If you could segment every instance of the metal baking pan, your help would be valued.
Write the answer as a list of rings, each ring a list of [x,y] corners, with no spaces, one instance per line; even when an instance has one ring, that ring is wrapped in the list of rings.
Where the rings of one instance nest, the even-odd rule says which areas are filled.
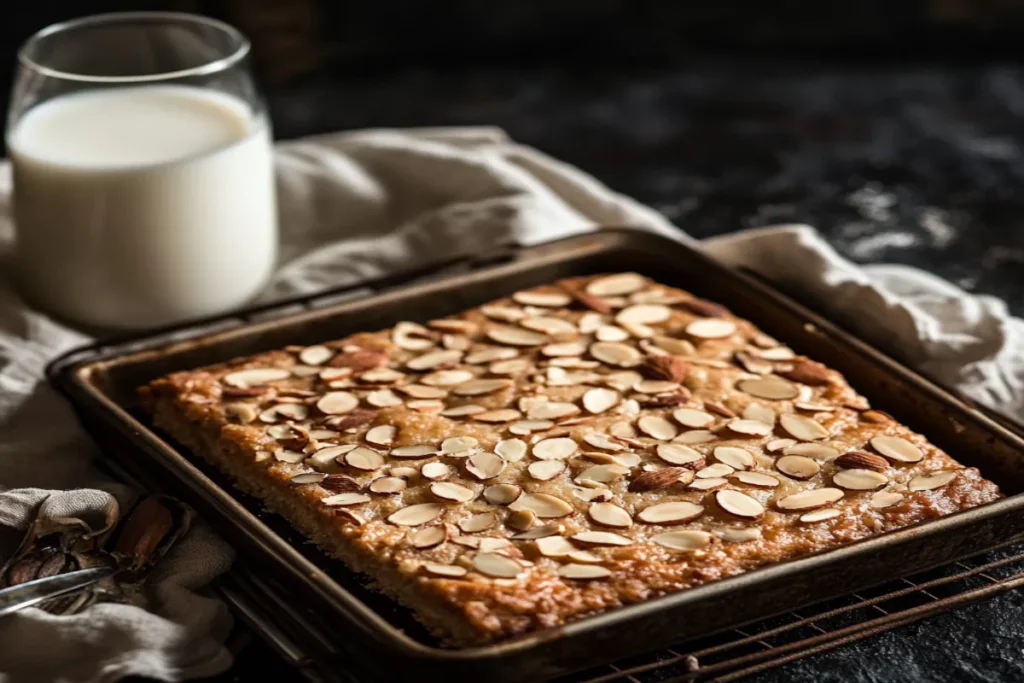
[[[344,290],[91,347],[69,353],[49,366],[49,379],[69,397],[86,425],[108,443],[106,452],[141,481],[191,502],[247,559],[247,565],[279,588],[270,591],[285,611],[299,611],[326,636],[303,644],[310,656],[366,679],[399,680],[422,677],[485,675],[490,682],[541,680],[762,618],[979,552],[1024,534],[1024,441],[980,412],[758,280],[721,265],[693,249],[652,233],[617,228],[538,246],[501,251],[491,264],[399,287],[396,278],[351,292]],[[399,320],[424,320],[451,314],[523,288],[570,276],[629,269],[722,303],[797,350],[844,373],[862,394],[969,466],[976,466],[1008,495],[984,506],[848,545],[489,646],[455,650],[440,648],[401,606],[367,589],[363,580],[304,541],[287,523],[232,487],[227,479],[148,426],[136,405],[135,388],[166,373],[292,344],[307,344],[391,325]]]

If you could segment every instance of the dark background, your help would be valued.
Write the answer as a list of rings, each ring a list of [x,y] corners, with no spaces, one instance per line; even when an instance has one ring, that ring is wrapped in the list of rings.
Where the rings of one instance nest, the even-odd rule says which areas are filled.
[[[858,262],[903,262],[935,272],[971,291],[998,295],[1020,316],[1024,311],[1024,5],[1017,1],[733,2],[586,0],[317,2],[312,0],[182,0],[170,3],[80,2],[74,4],[22,2],[0,25],[0,64],[13,65],[17,43],[47,23],[102,10],[159,8],[203,12],[226,19],[249,33],[278,138],[343,129],[380,126],[489,124],[592,173],[605,183],[661,210],[681,228],[700,238],[780,221],[814,224],[841,253]],[[1024,681],[1024,605],[1018,592],[784,667],[758,681]],[[285,678],[260,647],[249,650],[228,679],[247,680],[267,674]]]

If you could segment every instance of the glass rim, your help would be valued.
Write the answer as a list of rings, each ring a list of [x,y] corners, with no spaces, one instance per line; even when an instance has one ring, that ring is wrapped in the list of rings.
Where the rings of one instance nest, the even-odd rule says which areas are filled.
[[[91,15],[52,24],[31,35],[18,49],[17,60],[22,67],[52,78],[88,83],[122,84],[156,82],[188,77],[209,75],[232,68],[244,59],[250,52],[251,44],[248,38],[234,26],[213,18],[190,13],[161,11],[137,11],[133,12],[116,12]],[[34,45],[45,39],[58,34],[78,29],[129,22],[138,20],[199,25],[210,27],[226,33],[238,46],[226,55],[202,64],[180,70],[141,75],[109,76],[85,74],[49,67],[32,58],[28,53]]]

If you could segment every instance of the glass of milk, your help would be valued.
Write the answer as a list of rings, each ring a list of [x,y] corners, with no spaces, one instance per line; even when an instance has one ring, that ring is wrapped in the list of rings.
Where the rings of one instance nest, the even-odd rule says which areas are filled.
[[[175,13],[123,13],[94,16],[52,26],[34,35],[21,49],[7,128],[7,149],[13,165],[16,273],[28,300],[61,318],[95,328],[145,328],[222,312],[244,304],[258,293],[273,271],[277,254],[277,231],[270,123],[249,67],[249,41],[234,28],[209,18]]]

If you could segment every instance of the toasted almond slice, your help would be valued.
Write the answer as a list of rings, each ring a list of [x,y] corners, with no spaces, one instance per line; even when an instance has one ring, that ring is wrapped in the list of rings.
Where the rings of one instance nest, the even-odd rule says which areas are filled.
[[[349,466],[358,469],[366,471],[373,471],[380,468],[384,463],[384,459],[381,454],[368,448],[358,447],[344,455],[344,463]]]
[[[632,367],[640,363],[642,359],[641,353],[635,348],[624,343],[599,341],[591,344],[589,348],[590,355],[603,363],[616,367]]]
[[[519,323],[522,327],[556,337],[571,337],[578,334],[578,328],[570,321],[561,318],[541,316],[539,317],[530,317],[520,320]]]
[[[702,515],[705,507],[685,500],[656,504],[646,507],[637,514],[637,519],[649,524],[668,525],[679,524],[694,520]]]
[[[319,484],[326,476],[326,474],[319,472],[306,472],[295,475],[290,478],[290,482],[295,485]]]
[[[332,470],[335,464],[343,464],[343,455],[359,448],[354,444],[343,444],[345,445],[329,446],[316,450],[308,459],[308,464],[312,465],[315,469],[327,471]]]
[[[604,484],[616,481],[630,472],[628,468],[617,463],[609,463],[592,466],[586,469],[574,479],[578,482],[590,481]]]
[[[430,331],[418,324],[406,321],[396,323],[392,333],[392,341],[401,349],[412,351],[419,351],[427,349],[433,346],[434,344]]]
[[[451,471],[450,467],[446,464],[441,462],[427,462],[420,469],[420,473],[425,479],[432,480],[440,480],[445,478],[450,475]]]
[[[487,576],[498,578],[514,578],[525,572],[525,568],[517,560],[497,553],[489,552],[480,552],[473,558],[472,565],[475,570]]]
[[[442,319],[432,320],[427,323],[428,327],[441,331],[466,335],[473,335],[477,330],[476,324],[463,320],[446,318]]]
[[[419,476],[420,472],[417,468],[409,466],[391,466],[389,469],[389,473],[393,476],[404,478],[408,480],[415,479]]]
[[[534,540],[554,536],[560,534],[562,530],[561,525],[555,524],[547,524],[523,531],[512,536],[511,540]]]
[[[546,557],[564,557],[579,549],[567,539],[561,536],[555,535],[548,535],[536,539],[535,544],[539,552]]]
[[[593,447],[611,451],[619,451],[625,448],[622,444],[611,440],[608,435],[593,432],[584,435],[583,440],[589,445]]]
[[[772,426],[776,420],[776,414],[773,409],[757,402],[752,402],[744,408],[742,416],[747,420],[754,420]]]
[[[401,446],[392,449],[389,453],[390,457],[403,458],[420,458],[429,457],[437,454],[437,449],[429,444],[418,444]]]
[[[281,368],[251,368],[231,373],[223,377],[223,382],[229,386],[245,388],[263,385],[268,383],[285,379],[291,376],[291,371]]]
[[[503,470],[505,466],[505,461],[499,456],[494,453],[488,452],[480,452],[469,457],[466,462],[466,470],[479,479],[484,480],[498,476]]]
[[[347,506],[363,504],[368,502],[372,499],[365,494],[350,492],[347,492],[325,497],[320,500],[321,503],[328,506]]]
[[[672,550],[681,551],[689,551],[698,550],[707,547],[712,541],[712,535],[706,532],[697,530],[682,530],[659,534],[652,537],[651,541],[659,545]]]
[[[586,334],[595,333],[599,328],[605,324],[605,318],[599,313],[591,311],[583,314],[577,322],[579,328],[581,333]]]
[[[583,395],[582,402],[585,409],[592,414],[599,414],[608,410],[617,404],[621,397],[619,393],[613,389],[601,388],[594,388],[589,390]]]
[[[735,361],[748,372],[760,375],[767,375],[774,371],[774,367],[772,363],[756,357],[743,351],[739,351],[735,353]]]
[[[774,439],[767,442],[765,446],[765,450],[770,453],[774,453],[782,451],[787,448],[796,445],[796,440],[788,438],[782,438],[778,439]]]
[[[507,360],[497,361],[489,365],[488,370],[491,374],[500,375],[514,375],[529,370],[532,366],[530,359],[524,358],[514,358]],[[465,381],[473,377],[471,372],[469,377],[462,381]]]
[[[841,510],[834,508],[822,508],[805,513],[799,517],[799,521],[805,523],[814,523],[834,518],[841,515]]]
[[[533,445],[532,452],[533,456],[541,460],[563,460],[568,458],[575,454],[578,450],[578,446],[573,439],[565,437],[557,437],[542,440]]]
[[[450,366],[458,364],[462,358],[464,352],[457,350],[439,350],[435,351],[431,351],[413,358],[406,362],[406,367],[411,370],[420,371]]]
[[[304,348],[299,354],[300,361],[305,364],[311,366],[317,366],[321,365],[331,358],[334,354],[333,350],[325,346],[319,345]]]
[[[811,412],[833,412],[836,410],[836,406],[822,403],[804,402],[795,402],[794,407],[800,410]]]
[[[555,358],[562,357],[578,357],[587,351],[587,344],[583,341],[568,342],[545,345],[541,350],[541,354],[547,357]]]
[[[727,424],[728,428],[735,433],[747,436],[768,436],[772,431],[772,426],[761,421],[748,419],[732,419]]]
[[[399,493],[407,488],[407,481],[402,478],[394,476],[389,476],[385,477],[381,477],[372,481],[368,487],[371,492],[375,493],[388,494]]]
[[[464,358],[464,362],[468,364],[481,364],[488,363],[516,358],[520,354],[517,349],[502,347],[491,347],[470,353]]]
[[[725,528],[717,530],[714,533],[726,542],[748,542],[761,538],[762,534],[759,528],[753,527],[751,528]]]
[[[517,486],[509,484],[497,484],[486,487],[483,492],[483,496],[486,501],[495,505],[507,505],[515,501],[521,493],[521,489]]]
[[[451,542],[456,544],[475,549],[479,549],[481,544],[482,539],[479,537],[459,535],[453,533],[450,537]]]
[[[820,467],[816,461],[808,457],[797,455],[784,455],[776,460],[775,465],[776,469],[786,475],[795,479],[806,480],[811,478],[818,474]]]
[[[829,462],[839,457],[839,451],[832,447],[816,443],[798,443],[792,446],[787,447],[782,451],[786,455],[800,455],[812,458],[822,462]]]
[[[430,526],[418,530],[410,536],[410,541],[413,546],[420,549],[435,547],[446,541],[447,535],[445,527],[440,525]]]
[[[540,346],[547,343],[548,339],[547,335],[533,331],[517,327],[503,326],[494,326],[489,329],[487,333],[488,338],[495,342],[511,346]]]
[[[779,509],[787,511],[812,509],[829,505],[843,498],[845,494],[842,490],[835,488],[820,488],[803,491],[786,496],[776,502]]]
[[[566,470],[565,462],[560,460],[545,460],[531,463],[527,468],[530,476],[537,480],[546,481],[554,478]]]
[[[617,463],[625,467],[630,468],[636,467],[641,461],[640,456],[634,453],[616,453],[611,455],[611,458]]]
[[[892,460],[902,462],[911,463],[918,462],[924,458],[923,454],[919,448],[909,441],[901,437],[886,435],[880,435],[872,438],[870,441],[871,446],[880,454]]]
[[[627,546],[633,543],[632,539],[613,532],[601,531],[584,531],[575,534],[571,538],[576,542],[590,546]]]
[[[528,314],[523,309],[511,306],[491,305],[485,305],[480,308],[479,311],[489,318],[506,322],[515,322],[524,318]]]
[[[695,471],[695,477],[702,479],[717,478],[725,477],[736,472],[735,468],[723,463],[716,463]]]
[[[679,434],[677,427],[666,419],[656,415],[645,415],[640,417],[637,423],[638,429],[652,438],[662,441],[669,441]]]
[[[530,306],[536,306],[546,308],[556,308],[568,306],[572,303],[572,297],[565,293],[561,292],[552,292],[520,291],[512,295],[513,300],[520,304]]]
[[[796,359],[796,355],[790,348],[783,346],[775,346],[771,348],[763,349],[757,348],[756,353],[752,347],[751,352],[756,354],[763,359],[775,361],[784,361]]]
[[[465,383],[475,377],[470,370],[456,369],[451,370],[442,370],[431,373],[422,377],[421,380],[422,384],[431,387],[449,387]],[[442,397],[447,394],[441,394]]]
[[[717,435],[712,431],[704,429],[698,429],[682,433],[673,440],[673,443],[689,445],[708,443],[717,439]]]
[[[679,423],[685,427],[692,429],[699,429],[707,427],[715,422],[714,416],[704,411],[690,408],[683,408],[674,411],[673,416]]]
[[[285,424],[278,424],[267,427],[266,432],[268,436],[277,440],[294,440],[298,435],[293,429],[293,425]]]
[[[758,398],[775,401],[793,399],[799,395],[799,391],[795,385],[788,381],[773,375],[769,375],[753,379],[740,380],[736,385],[739,390]]]
[[[694,479],[688,486],[690,489],[706,491],[719,489],[727,485],[729,481],[725,478],[717,477],[716,478]]]
[[[623,296],[632,294],[646,288],[647,282],[645,278],[635,273],[622,273],[598,278],[589,282],[585,289],[586,293],[594,296],[603,297]]]
[[[526,442],[519,439],[507,439],[498,442],[493,451],[508,462],[517,462],[521,460],[525,457],[528,448]]]
[[[367,431],[365,438],[367,442],[377,445],[386,446],[392,444],[397,435],[398,427],[391,425],[382,425],[374,427]]]
[[[426,562],[419,566],[423,572],[430,575],[445,578],[460,578],[468,575],[468,570],[464,567],[453,565],[429,562]]]
[[[579,488],[573,489],[573,495],[581,500],[588,502],[605,502],[609,501],[613,498],[613,494],[609,489],[600,487],[601,485],[595,482],[585,480],[580,483],[585,488]]]
[[[672,443],[673,444],[659,444],[656,448],[656,452],[659,458],[671,464],[683,466],[690,465],[697,467],[701,466],[704,462],[704,458],[699,452],[694,449],[684,445]]]
[[[701,339],[720,339],[732,336],[736,331],[736,324],[730,320],[717,318],[701,318],[693,321],[686,326],[685,331],[689,336]]]
[[[351,376],[354,371],[348,367],[327,367],[322,369],[321,369],[318,375],[320,379],[326,382],[337,380]]]
[[[628,340],[630,336],[627,331],[619,327],[612,325],[603,325],[595,331],[595,336],[598,341],[607,342],[622,342]]]
[[[658,304],[636,304],[622,309],[615,317],[616,322],[622,325],[646,325],[660,323],[669,320],[672,314],[671,309],[664,305]]]
[[[550,420],[559,419],[576,415],[580,413],[579,407],[572,403],[551,401],[536,404],[531,407],[527,415],[530,419],[537,420]]]
[[[263,422],[274,422],[281,418],[299,421],[305,420],[308,415],[308,409],[306,405],[290,403],[281,403],[259,413],[259,419]]]
[[[837,472],[833,475],[833,483],[837,486],[844,489],[857,491],[872,490],[877,489],[887,484],[889,480],[887,476],[881,473],[867,469],[845,469]]]
[[[540,493],[524,494],[508,506],[510,510],[522,510],[527,509],[531,510],[540,518],[557,518],[571,514],[574,509],[570,504],[552,495]]]
[[[648,394],[664,394],[679,391],[680,387],[680,382],[663,380],[643,380],[633,385],[633,390],[639,393]]]
[[[384,384],[396,382],[407,376],[405,374],[387,367],[380,367],[363,372],[357,378],[361,382],[373,384]]]
[[[653,328],[647,325],[636,323],[632,323],[625,321],[619,321],[621,326],[633,337],[642,340],[652,339],[656,334],[656,330]]]
[[[497,524],[497,516],[492,512],[485,512],[472,515],[459,521],[457,526],[465,533],[476,533],[481,532],[493,527]]]
[[[695,348],[693,344],[687,340],[664,336],[655,336],[653,339],[654,344],[671,355],[682,356],[689,356],[695,353]]]
[[[570,563],[562,566],[558,570],[558,574],[561,578],[576,580],[589,580],[605,578],[611,575],[611,571],[605,567],[591,564]]]
[[[275,459],[281,462],[289,464],[296,464],[305,460],[307,456],[304,452],[291,450],[282,448],[278,448],[272,453]]]
[[[444,334],[442,337],[442,346],[447,350],[467,351],[473,344],[472,340],[465,336],[450,334]]]
[[[612,527],[625,528],[632,525],[632,519],[627,511],[620,507],[611,503],[605,502],[598,502],[591,505],[588,511],[590,518],[596,523],[605,526]]]
[[[880,491],[872,495],[869,503],[871,508],[878,509],[884,509],[895,505],[902,501],[904,497],[903,494],[891,491]]]
[[[461,396],[474,396],[488,394],[511,387],[513,382],[507,379],[475,379],[458,385],[452,389],[452,393]]]
[[[440,415],[447,417],[461,417],[470,416],[486,412],[486,409],[482,406],[474,404],[467,404],[464,405],[448,408],[441,411]]]
[[[514,409],[506,408],[477,413],[471,416],[474,420],[489,423],[502,423],[516,420],[523,416],[520,412]]]
[[[729,446],[719,446],[714,449],[713,454],[718,461],[727,465],[736,470],[748,469],[754,466],[755,462],[754,456],[748,451],[742,448]]]
[[[402,405],[403,401],[395,392],[389,389],[384,389],[371,392],[366,397],[369,404],[376,407],[388,407]]]
[[[736,481],[742,484],[759,488],[774,488],[780,485],[781,482],[776,477],[758,472],[744,471],[736,471],[731,477]]]
[[[470,488],[454,482],[445,482],[435,482],[430,485],[430,491],[437,497],[445,501],[464,502],[471,500],[475,495],[474,491]]]
[[[422,413],[426,413],[430,414],[439,413],[443,410],[445,404],[442,401],[434,399],[418,399],[416,400],[410,400],[406,402],[406,406],[411,410]]]
[[[472,454],[477,447],[479,443],[475,437],[469,436],[457,436],[447,438],[442,442],[440,450],[441,454],[456,457],[465,457]]]
[[[913,477],[908,483],[908,487],[910,491],[924,491],[937,489],[947,485],[956,478],[956,471],[943,470],[929,472]]]
[[[781,427],[794,438],[801,441],[814,441],[827,438],[829,434],[828,430],[819,423],[811,418],[793,413],[785,413],[779,416],[779,422]]]
[[[760,502],[750,496],[735,490],[728,489],[715,492],[715,500],[722,509],[735,516],[750,519],[754,519],[758,518],[764,514],[764,507]]]

